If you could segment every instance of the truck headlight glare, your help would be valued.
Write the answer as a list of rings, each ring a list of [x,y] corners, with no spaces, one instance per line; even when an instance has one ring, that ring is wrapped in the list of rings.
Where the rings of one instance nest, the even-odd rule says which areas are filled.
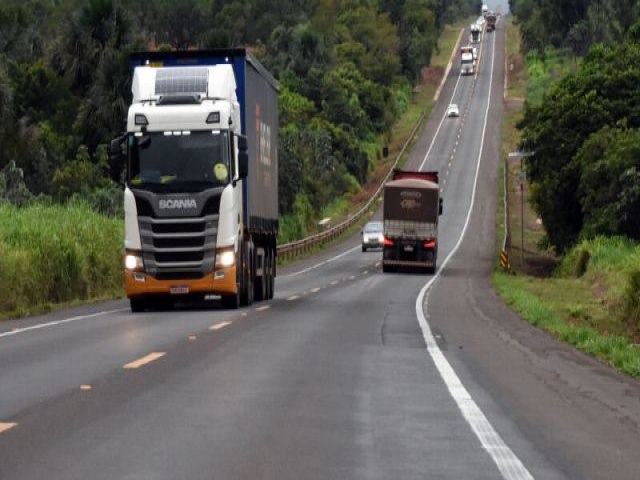
[[[126,269],[131,271],[140,270],[143,266],[141,257],[136,255],[127,254],[125,257],[125,267]]]
[[[228,250],[222,252],[218,254],[216,262],[217,266],[222,267],[229,267],[235,264],[235,252]]]

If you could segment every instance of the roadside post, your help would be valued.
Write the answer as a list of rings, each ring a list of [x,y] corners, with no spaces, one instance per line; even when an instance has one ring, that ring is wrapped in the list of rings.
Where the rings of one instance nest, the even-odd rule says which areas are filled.
[[[524,214],[524,185],[526,181],[526,170],[524,164],[523,159],[532,156],[536,153],[532,151],[518,151],[514,152],[510,152],[508,155],[509,158],[520,158],[520,170],[519,174],[520,184],[520,203],[521,243],[520,249],[521,253],[520,258],[521,267],[524,266],[524,221],[525,223]]]

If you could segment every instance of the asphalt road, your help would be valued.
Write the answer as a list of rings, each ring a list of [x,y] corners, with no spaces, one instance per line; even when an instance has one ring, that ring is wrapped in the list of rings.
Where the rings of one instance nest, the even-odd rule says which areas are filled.
[[[216,305],[183,307],[170,311],[131,314],[124,302],[115,302],[0,324],[0,479],[353,479],[640,478],[640,385],[530,327],[506,309],[490,287],[490,273],[495,260],[495,231],[505,34],[500,23],[496,32],[485,36],[478,76],[460,78],[454,66],[431,117],[410,155],[409,166],[440,171],[445,206],[440,228],[439,268],[435,276],[411,273],[382,274],[379,252],[361,253],[358,235],[317,255],[280,269],[274,300],[231,312]],[[466,114],[458,119],[442,119],[451,98]]]

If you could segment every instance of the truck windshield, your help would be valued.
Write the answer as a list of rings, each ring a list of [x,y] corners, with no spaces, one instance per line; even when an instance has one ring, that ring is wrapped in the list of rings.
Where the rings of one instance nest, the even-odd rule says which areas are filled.
[[[199,132],[160,132],[146,133],[141,136],[129,134],[127,142],[129,155],[129,170],[128,179],[131,186],[157,191],[195,191],[228,184],[230,180],[229,144],[228,132],[208,131]]]

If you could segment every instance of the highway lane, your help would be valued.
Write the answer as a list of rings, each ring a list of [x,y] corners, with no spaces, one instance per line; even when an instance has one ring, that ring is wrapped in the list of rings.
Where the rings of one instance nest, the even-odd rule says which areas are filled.
[[[123,310],[0,337],[0,422],[18,424],[0,434],[0,478],[381,478],[499,478],[501,472],[464,419],[425,348],[414,306],[421,287],[432,277],[412,273],[387,275],[380,273],[380,253],[360,253],[358,236],[321,254],[279,270],[276,300],[234,312],[200,308],[133,315]],[[492,264],[496,174],[502,76],[495,73],[493,97],[500,100],[489,112],[492,127],[485,139],[476,203],[465,242],[427,295],[425,311],[440,348],[482,411],[535,478],[608,478],[607,471],[622,473],[615,478],[632,478],[634,461],[615,456],[632,437],[612,421],[603,439],[613,446],[604,450],[593,433],[572,444],[564,426],[582,431],[596,408],[583,397],[576,397],[582,407],[568,416],[566,409],[544,413],[544,406],[558,403],[559,391],[568,395],[571,390],[553,379],[554,372],[564,381],[575,373],[570,365],[554,363],[569,350],[517,322],[491,294],[487,279]],[[500,71],[503,61],[498,44],[495,61],[485,56],[469,106],[469,113],[445,191],[445,209],[441,229],[441,262],[456,244],[468,210],[482,136],[480,125],[489,99],[489,64]],[[455,142],[454,122],[444,122],[425,168],[441,168]],[[436,113],[425,128],[409,161],[422,161],[439,120]],[[2,323],[2,331],[64,319],[64,312],[26,321]],[[555,351],[553,362],[526,352],[532,338],[542,343],[536,346]],[[165,355],[137,369],[123,369],[124,365],[155,351]],[[123,308],[123,301],[82,309],[66,316]],[[435,112],[444,111],[454,87],[450,77]],[[580,448],[593,455],[592,459],[575,456]],[[595,383],[583,373],[577,377],[591,387]],[[614,458],[620,465],[614,470],[605,470]],[[615,393],[630,386],[619,380]],[[618,430],[623,434],[620,442],[610,437]],[[632,419],[632,406],[620,411]],[[600,389],[611,386],[599,377]]]

